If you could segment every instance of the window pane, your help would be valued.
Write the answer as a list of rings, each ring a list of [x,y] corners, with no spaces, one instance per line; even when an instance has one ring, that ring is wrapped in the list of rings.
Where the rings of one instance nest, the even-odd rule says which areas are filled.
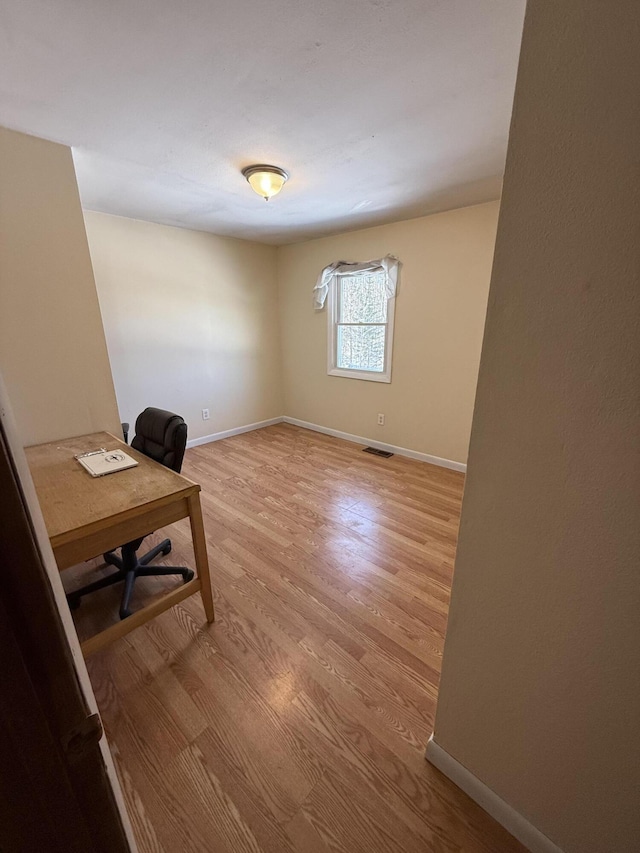
[[[337,326],[337,367],[344,369],[356,369],[384,373],[385,326]]]
[[[340,292],[338,321],[344,323],[387,323],[387,300],[385,292],[385,277],[383,272],[373,274],[361,274],[354,276],[340,276],[339,281]]]

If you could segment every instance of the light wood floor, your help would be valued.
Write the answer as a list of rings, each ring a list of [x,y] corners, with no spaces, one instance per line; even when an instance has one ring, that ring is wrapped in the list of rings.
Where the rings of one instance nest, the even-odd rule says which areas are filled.
[[[273,851],[277,853],[413,853],[417,851],[517,851],[524,849],[424,759],[424,747],[432,730],[463,481],[460,474],[396,456],[386,461],[362,453],[362,447],[286,425],[279,425],[187,451],[183,473],[200,482],[217,611],[217,623],[208,627],[197,595],[90,659],[89,668],[142,853]],[[81,636],[96,631],[117,608],[118,591],[111,588],[86,599],[76,617]],[[168,528],[175,549],[166,562],[193,564],[186,522]],[[138,605],[172,581],[144,579],[138,582]],[[88,570],[87,566],[64,573],[65,585],[72,586]]]

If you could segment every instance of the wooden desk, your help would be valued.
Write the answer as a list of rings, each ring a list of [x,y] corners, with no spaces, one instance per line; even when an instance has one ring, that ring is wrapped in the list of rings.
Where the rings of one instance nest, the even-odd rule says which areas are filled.
[[[102,432],[29,447],[25,450],[52,547],[60,571],[186,517],[190,519],[197,574],[195,578],[84,642],[82,648],[85,657],[128,633],[192,594],[200,592],[208,622],[214,621],[214,608],[199,494],[200,486],[143,455],[108,433]],[[122,448],[140,463],[136,467],[95,479],[73,458],[77,454],[102,448]]]

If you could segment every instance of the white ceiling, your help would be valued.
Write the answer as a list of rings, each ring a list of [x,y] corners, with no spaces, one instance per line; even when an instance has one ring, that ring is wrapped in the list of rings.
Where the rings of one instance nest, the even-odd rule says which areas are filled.
[[[73,146],[82,202],[89,209],[279,244],[485,201],[499,197],[525,0],[222,0],[0,0],[0,124]],[[266,203],[252,192],[239,170],[255,162],[273,163],[287,169],[292,177],[279,196]]]

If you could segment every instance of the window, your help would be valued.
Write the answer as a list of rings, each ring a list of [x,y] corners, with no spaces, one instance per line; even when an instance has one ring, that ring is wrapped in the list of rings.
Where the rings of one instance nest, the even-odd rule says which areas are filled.
[[[328,353],[328,374],[333,375],[384,382],[391,382],[391,364],[395,295],[390,297],[388,285],[388,271],[379,268],[340,272],[333,275],[329,288],[328,324],[329,328]]]
[[[313,292],[315,310],[322,311],[328,296],[328,374],[333,375],[389,383],[391,379],[391,366],[395,300],[400,262],[391,254],[381,259],[362,263],[337,261],[322,269]]]

